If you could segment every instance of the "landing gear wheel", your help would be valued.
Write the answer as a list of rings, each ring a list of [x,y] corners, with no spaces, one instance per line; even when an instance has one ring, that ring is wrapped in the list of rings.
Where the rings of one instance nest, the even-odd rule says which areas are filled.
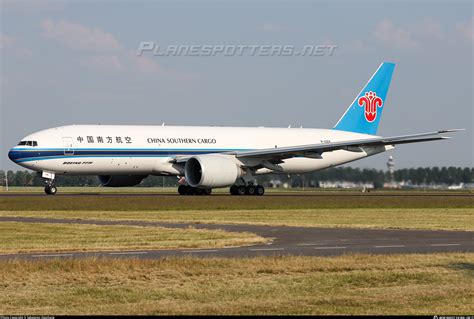
[[[237,186],[236,193],[236,195],[245,195],[246,191],[246,187],[244,186]]]
[[[195,188],[188,185],[186,186],[184,187],[186,187],[185,194],[188,195],[194,195],[196,194],[196,190]]]
[[[178,191],[180,195],[210,195],[212,192],[212,188],[199,188],[193,187],[189,185],[181,185],[178,187]]]
[[[46,188],[44,189],[46,194],[51,195],[55,195],[57,192],[57,187],[53,185],[49,186],[49,185],[44,187]]]
[[[248,195],[255,195],[256,191],[256,187],[253,185],[248,185],[246,188],[246,192],[244,192]]]
[[[265,190],[263,186],[261,185],[257,185],[256,187],[255,194],[259,196],[262,196],[265,192]]]
[[[195,194],[198,195],[205,195],[205,193],[206,189],[200,188],[195,188]]]
[[[237,195],[237,187],[236,185],[232,185],[230,188],[230,194],[233,195]]]

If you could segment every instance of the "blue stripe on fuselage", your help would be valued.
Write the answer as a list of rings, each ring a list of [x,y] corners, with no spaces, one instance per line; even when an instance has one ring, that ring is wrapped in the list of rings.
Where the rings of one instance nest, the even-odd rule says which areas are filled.
[[[179,155],[194,155],[246,150],[248,149],[154,149],[156,150],[148,149],[73,149],[74,154],[66,155],[64,149],[12,149],[9,154],[10,158],[17,163],[42,160],[65,158],[102,157],[171,157]]]

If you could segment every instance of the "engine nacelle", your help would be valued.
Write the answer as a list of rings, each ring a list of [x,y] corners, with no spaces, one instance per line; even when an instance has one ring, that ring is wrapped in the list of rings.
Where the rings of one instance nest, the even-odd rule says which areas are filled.
[[[119,187],[134,186],[140,184],[143,179],[147,177],[146,175],[99,175],[98,178],[102,186],[109,187]]]
[[[186,161],[185,168],[185,176],[188,184],[194,187],[206,187],[208,188],[229,186],[235,183],[236,180],[243,175],[243,171],[237,164],[237,163],[230,158],[218,155],[201,155],[192,157]]]

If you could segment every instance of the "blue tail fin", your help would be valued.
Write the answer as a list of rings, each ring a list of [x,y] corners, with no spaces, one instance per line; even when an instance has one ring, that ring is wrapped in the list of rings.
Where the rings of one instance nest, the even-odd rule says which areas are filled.
[[[375,135],[377,131],[378,126],[386,100],[387,94],[395,64],[393,63],[383,62],[362,90],[356,97],[352,103],[334,127],[333,129],[354,132]]]

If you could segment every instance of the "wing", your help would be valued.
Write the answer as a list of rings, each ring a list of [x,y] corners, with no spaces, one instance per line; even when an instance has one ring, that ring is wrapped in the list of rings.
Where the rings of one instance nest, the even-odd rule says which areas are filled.
[[[332,143],[323,143],[295,146],[263,149],[248,151],[232,151],[218,154],[232,155],[238,158],[245,159],[255,159],[277,163],[284,159],[300,156],[318,158],[323,153],[338,150],[344,150],[356,152],[363,151],[362,147],[367,146],[371,146],[394,145],[448,139],[450,137],[441,136],[441,134],[465,130],[463,129],[451,129],[447,130],[442,130],[435,132],[389,137],[377,137],[360,140],[341,141]],[[188,155],[180,155],[170,159],[170,162],[177,163],[184,163],[192,156]]]
[[[317,157],[323,153],[338,150],[344,150],[358,152],[363,151],[362,147],[367,146],[373,146],[392,145],[422,142],[446,139],[450,139],[440,134],[458,131],[464,129],[452,129],[450,130],[443,130],[435,132],[391,137],[377,137],[366,139],[342,141],[331,143],[324,143],[285,147],[264,149],[248,151],[241,151],[227,152],[224,154],[234,155],[238,158],[245,159],[277,160],[276,161],[298,156],[311,157]]]

